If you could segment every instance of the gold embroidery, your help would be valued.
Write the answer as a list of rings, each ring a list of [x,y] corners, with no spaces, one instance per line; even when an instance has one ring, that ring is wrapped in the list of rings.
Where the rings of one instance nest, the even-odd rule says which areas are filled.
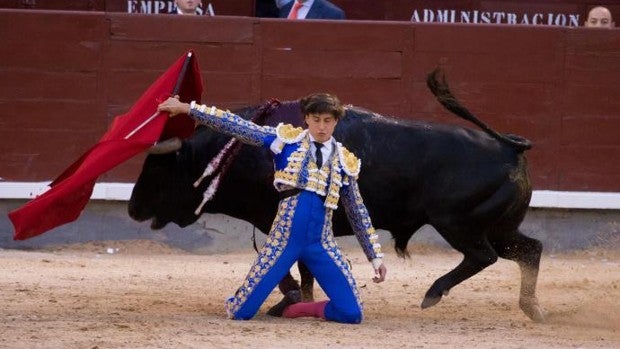
[[[237,312],[266,274],[274,265],[286,247],[288,242],[293,214],[297,205],[297,199],[293,196],[282,201],[279,208],[276,219],[272,225],[271,231],[257,259],[247,275],[242,287],[239,288],[235,295],[227,300],[225,306],[227,313],[231,318],[235,318]]]
[[[328,208],[333,209],[337,208],[340,196],[340,190],[343,185],[348,185],[350,174],[345,170],[346,175],[342,172],[347,166],[342,162],[345,158],[349,160],[349,170],[354,171],[356,176],[359,171],[360,162],[352,153],[347,150],[339,143],[336,144],[336,154],[331,157],[331,161],[324,164],[322,168],[318,168],[308,155],[309,143],[309,139],[306,132],[298,134],[302,136],[298,148],[288,156],[286,168],[275,171],[274,180],[275,187],[279,190],[286,190],[294,187],[314,192],[322,196],[326,196],[325,205]],[[282,129],[293,128],[289,125],[280,124],[278,127]],[[352,169],[350,165],[355,165]]]
[[[294,127],[290,124],[284,124],[280,123],[276,128],[276,133],[279,138],[286,143],[293,143],[298,142],[301,135],[304,131],[301,127]]]
[[[359,173],[361,165],[361,161],[350,151],[340,144],[338,144],[338,148],[340,151],[341,162],[344,170],[348,174],[356,178]]]

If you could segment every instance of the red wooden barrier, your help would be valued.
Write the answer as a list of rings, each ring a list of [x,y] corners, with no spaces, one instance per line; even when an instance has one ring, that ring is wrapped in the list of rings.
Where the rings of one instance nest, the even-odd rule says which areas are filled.
[[[528,152],[532,177],[536,189],[620,192],[620,98],[620,53],[620,31],[518,26],[423,24],[403,22],[337,21],[291,21],[236,17],[182,18],[178,16],[117,14],[100,12],[65,12],[0,10],[0,155],[0,178],[9,181],[49,181],[80,155],[102,135],[113,116],[125,112],[142,91],[170,64],[187,49],[194,49],[199,59],[205,84],[204,100],[224,108],[232,108],[261,103],[269,98],[291,99],[316,91],[330,91],[340,96],[343,101],[396,117],[458,122],[457,118],[442,110],[425,87],[425,75],[438,65],[442,66],[455,93],[469,109],[498,130],[526,136],[534,142],[534,149]],[[100,181],[134,181],[140,169],[142,157],[105,175]]]

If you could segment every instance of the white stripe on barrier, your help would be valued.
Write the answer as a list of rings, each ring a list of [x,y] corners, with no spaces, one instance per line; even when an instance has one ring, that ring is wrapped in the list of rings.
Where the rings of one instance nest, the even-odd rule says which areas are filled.
[[[616,192],[591,192],[534,190],[530,207],[551,208],[601,209],[620,209],[620,193]],[[0,182],[0,199],[31,199],[47,190],[50,182]],[[134,183],[96,183],[91,199],[98,200],[111,200],[126,201],[130,198]]]

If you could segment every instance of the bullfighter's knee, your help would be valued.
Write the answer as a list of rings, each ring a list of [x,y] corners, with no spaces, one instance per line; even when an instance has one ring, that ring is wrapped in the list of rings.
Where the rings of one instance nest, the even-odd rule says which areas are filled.
[[[362,322],[363,318],[362,310],[359,308],[349,308],[351,309],[338,308],[334,306],[329,306],[329,303],[325,310],[325,319],[329,321],[333,321],[343,323],[354,324],[358,324]]]

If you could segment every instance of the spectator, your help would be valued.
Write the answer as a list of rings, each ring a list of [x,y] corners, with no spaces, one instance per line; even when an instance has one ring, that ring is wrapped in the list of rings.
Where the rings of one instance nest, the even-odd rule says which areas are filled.
[[[613,22],[611,12],[606,7],[598,6],[593,8],[589,11],[587,19],[583,26],[593,28],[615,28],[615,22]]]
[[[280,18],[297,19],[345,19],[345,14],[343,10],[326,0],[295,0],[285,4],[280,9]]]
[[[200,7],[202,6],[202,2],[199,0],[175,0],[175,4],[176,10],[173,14],[186,15],[200,15],[201,13]]]

